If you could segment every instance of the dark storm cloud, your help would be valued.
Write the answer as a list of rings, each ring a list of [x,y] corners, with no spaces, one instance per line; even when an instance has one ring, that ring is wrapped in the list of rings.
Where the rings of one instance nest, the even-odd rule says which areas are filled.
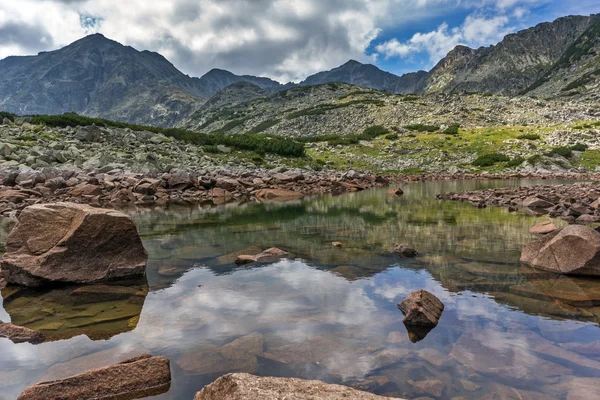
[[[32,51],[36,51],[41,48],[52,48],[54,44],[53,39],[43,26],[34,26],[23,24],[19,24],[12,22],[8,22],[0,27],[0,37],[4,45],[17,45],[22,48]]]

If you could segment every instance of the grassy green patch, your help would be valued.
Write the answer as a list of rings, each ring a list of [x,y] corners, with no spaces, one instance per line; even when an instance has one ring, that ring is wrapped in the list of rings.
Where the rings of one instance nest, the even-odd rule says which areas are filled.
[[[505,164],[507,168],[511,168],[520,166],[524,161],[525,163],[525,159],[521,157],[517,157],[515,158],[510,160]]]
[[[588,150],[583,153],[580,160],[580,165],[584,167],[589,170],[593,170],[600,165],[600,150]]]

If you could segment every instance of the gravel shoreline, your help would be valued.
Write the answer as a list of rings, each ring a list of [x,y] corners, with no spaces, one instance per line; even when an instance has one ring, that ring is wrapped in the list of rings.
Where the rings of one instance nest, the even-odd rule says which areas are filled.
[[[400,185],[411,182],[434,181],[508,179],[545,179],[590,180],[600,179],[600,174],[561,173],[557,174],[538,173],[522,174],[446,174],[442,173],[411,175],[378,175],[353,171],[341,172],[329,171],[319,172],[281,168],[270,170],[258,169],[254,170],[242,169],[237,171],[215,170],[211,171],[173,170],[169,173],[159,174],[145,174],[120,170],[104,172],[89,172],[75,168],[45,168],[40,170],[0,169],[0,216],[11,217],[27,206],[33,204],[64,201],[88,204],[110,208],[124,208],[130,206],[162,206],[170,204],[184,204],[203,203],[222,204],[231,202],[280,201],[296,199],[306,196],[355,192],[373,188]],[[498,198],[485,191],[469,192],[469,196],[448,193],[439,198],[472,202],[478,205],[505,205]],[[471,196],[484,196],[473,201]],[[508,202],[508,206],[519,205]]]

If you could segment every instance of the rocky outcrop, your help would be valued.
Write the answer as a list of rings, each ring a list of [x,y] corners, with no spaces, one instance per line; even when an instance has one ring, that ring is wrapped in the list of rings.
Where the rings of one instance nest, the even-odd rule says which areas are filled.
[[[382,400],[388,398],[352,389],[346,386],[327,384],[320,381],[313,381],[290,378],[260,377],[247,374],[230,374],[222,377],[206,387],[196,394],[195,400],[276,400],[280,399],[311,400],[317,399],[326,400],[344,400],[348,399],[363,400]]]
[[[34,344],[38,344],[43,342],[45,340],[45,336],[41,332],[19,326],[9,323],[5,323],[0,320],[0,336],[8,339],[15,343],[22,343],[26,342]]]
[[[0,264],[7,282],[27,286],[40,286],[45,284],[70,282],[77,283],[93,283],[144,275],[147,255],[132,219],[121,212],[72,203],[55,203],[57,204],[35,205],[25,208],[19,217],[19,221],[8,237],[5,255]]]
[[[429,327],[433,327],[437,325],[444,309],[444,304],[434,295],[424,290],[419,290],[412,293],[396,306],[401,310],[404,316],[404,321],[405,325],[411,325]]]
[[[522,250],[521,262],[532,267],[541,269],[560,274],[600,276],[600,233],[587,227],[579,225],[570,225],[561,230],[554,231],[537,241],[529,244]]]
[[[110,366],[89,371],[79,375],[59,380],[39,383],[26,388],[17,400],[46,400],[51,399],[74,400],[90,400],[95,399],[118,400],[126,400],[142,398],[162,394],[169,390],[171,381],[170,361],[165,357],[153,357],[149,355],[143,355]]]

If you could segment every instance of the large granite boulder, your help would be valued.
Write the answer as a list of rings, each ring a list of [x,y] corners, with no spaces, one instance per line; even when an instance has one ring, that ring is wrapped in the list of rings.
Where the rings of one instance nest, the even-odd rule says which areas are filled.
[[[574,275],[600,276],[600,233],[585,226],[579,225],[569,225],[563,229],[555,231],[534,242],[527,245],[522,251],[521,262],[530,266],[556,273]]]
[[[67,282],[80,283],[93,283],[144,275],[147,259],[147,255],[132,219],[127,215],[117,211],[70,203],[54,203],[56,204],[34,205],[25,208],[19,217],[19,221],[8,237],[5,255],[0,265],[8,283],[34,287],[46,284]]]
[[[165,356],[153,357],[149,355],[143,355],[111,366],[89,371],[79,375],[59,380],[39,383],[29,387],[19,396],[18,400],[45,400],[52,399],[75,400],[108,399],[114,400],[127,399],[135,399],[162,394],[169,390],[171,382],[170,362]]]
[[[314,381],[290,378],[260,377],[243,373],[224,375],[195,395],[195,400],[276,400],[280,399],[311,400],[317,399],[326,400],[345,400],[349,399],[360,400],[381,400],[390,398],[375,395],[370,393],[359,391],[345,386],[328,384],[320,381]]]

